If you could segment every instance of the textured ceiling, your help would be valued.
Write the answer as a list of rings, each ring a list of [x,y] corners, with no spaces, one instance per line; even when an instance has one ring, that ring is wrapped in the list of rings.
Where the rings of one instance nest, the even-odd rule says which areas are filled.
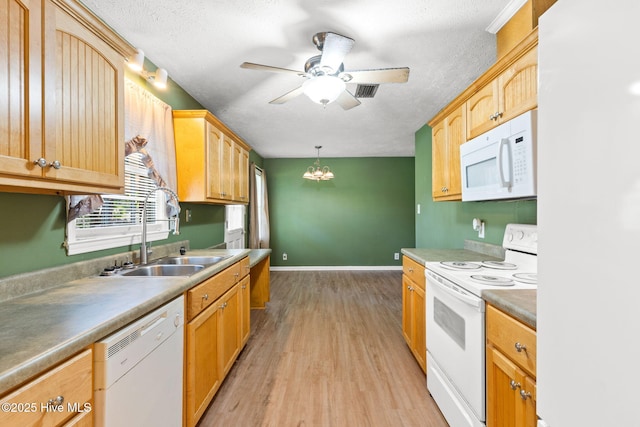
[[[168,71],[172,79],[237,133],[264,158],[316,156],[315,144],[323,146],[322,157],[414,156],[414,133],[495,61],[495,36],[485,30],[510,1],[502,0],[313,0],[82,0],[84,4],[134,46],[143,50],[149,60]],[[355,39],[355,45],[344,61],[345,70],[376,68],[410,67],[409,81],[403,84],[393,83],[381,85],[373,99],[361,99],[362,105],[346,111],[334,103],[324,108],[302,95],[282,105],[273,105],[268,102],[299,86],[303,80],[295,75],[243,69],[238,66],[245,61],[303,71],[306,59],[319,53],[311,40],[314,33],[332,31]],[[353,92],[355,85],[347,85]]]

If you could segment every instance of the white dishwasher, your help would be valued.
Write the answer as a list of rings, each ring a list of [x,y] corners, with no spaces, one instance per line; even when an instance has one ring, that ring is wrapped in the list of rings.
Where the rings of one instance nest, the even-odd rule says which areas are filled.
[[[180,296],[99,342],[94,346],[94,421],[96,426],[178,427],[182,425],[183,383],[184,298]]]

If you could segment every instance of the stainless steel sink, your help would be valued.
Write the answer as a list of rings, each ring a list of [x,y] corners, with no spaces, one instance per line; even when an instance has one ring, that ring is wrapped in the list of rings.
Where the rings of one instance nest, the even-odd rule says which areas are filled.
[[[121,273],[122,276],[140,276],[147,277],[170,276],[189,276],[205,268],[203,265],[193,264],[188,265],[166,264],[154,264],[152,265],[148,265],[140,266],[132,270]]]
[[[187,265],[192,265],[196,264],[209,266],[210,265],[215,264],[225,259],[229,258],[229,256],[199,256],[196,255],[192,256],[185,256],[167,257],[161,258],[153,263],[164,264]]]

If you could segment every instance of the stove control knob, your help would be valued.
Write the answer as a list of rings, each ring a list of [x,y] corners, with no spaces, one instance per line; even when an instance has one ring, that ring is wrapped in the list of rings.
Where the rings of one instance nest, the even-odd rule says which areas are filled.
[[[532,242],[537,242],[537,237],[538,239],[537,233],[532,233],[530,237]]]
[[[511,242],[512,242],[514,237],[512,233],[509,233],[507,237],[508,241]]]
[[[517,232],[518,240],[522,240],[524,237],[524,233],[523,231],[519,231]]]

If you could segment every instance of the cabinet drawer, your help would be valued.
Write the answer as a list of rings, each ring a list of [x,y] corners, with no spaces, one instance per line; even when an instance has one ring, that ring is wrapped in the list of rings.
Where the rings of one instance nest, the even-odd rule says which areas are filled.
[[[250,273],[250,261],[248,256],[239,261],[239,268],[238,273],[239,271],[239,276],[238,281],[246,276]]]
[[[487,340],[502,351],[506,356],[517,364],[529,374],[535,378],[536,374],[536,331],[523,324],[506,314],[487,304],[486,315]],[[518,346],[524,346],[525,348],[518,351]]]
[[[424,290],[426,285],[425,267],[407,256],[403,256],[403,273],[412,280],[415,284],[419,286]]]
[[[92,401],[92,353],[89,349],[48,371],[7,396],[3,397],[1,401],[4,408],[11,409],[15,405],[15,410],[0,411],[0,426],[55,426],[72,417],[78,412],[84,410],[84,403]],[[60,397],[61,404],[55,403],[48,407],[48,402]]]
[[[236,283],[238,274],[238,262],[232,266],[224,270],[193,288],[187,291],[187,321],[191,320],[223,294]]]

